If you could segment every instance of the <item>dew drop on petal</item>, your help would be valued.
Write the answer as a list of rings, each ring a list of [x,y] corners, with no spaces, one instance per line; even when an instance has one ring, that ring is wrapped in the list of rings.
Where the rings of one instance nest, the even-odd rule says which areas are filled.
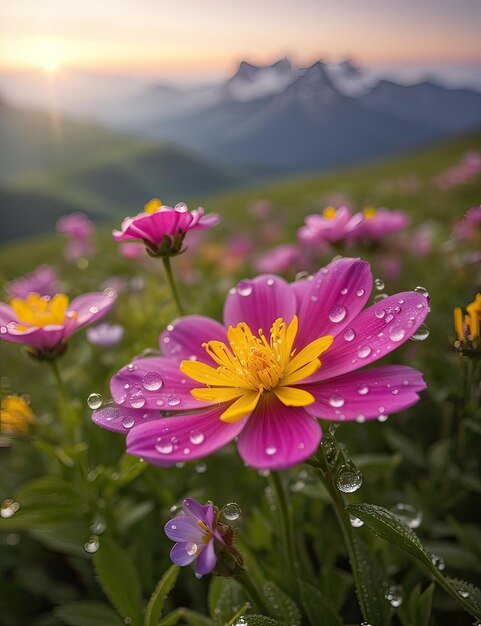
[[[429,303],[430,300],[430,295],[426,288],[425,288],[421,286],[417,286],[414,290],[416,292],[422,295],[426,298]]]
[[[342,305],[336,305],[331,308],[331,309],[329,313],[329,317],[330,321],[334,323],[338,323],[340,322],[346,317],[347,311],[346,307]]]
[[[382,423],[388,420],[388,415],[382,414],[381,414],[377,416],[377,421]]]
[[[366,358],[371,354],[372,350],[370,346],[366,345],[362,346],[360,346],[358,350],[358,356],[361,358]]]
[[[278,449],[274,446],[272,445],[265,447],[265,454],[269,456],[272,456],[276,454],[277,450]]]
[[[131,416],[126,416],[128,417],[123,418],[122,422],[122,426],[127,429],[129,429],[133,427],[135,423],[135,418]]]
[[[160,437],[157,440],[155,447],[156,451],[160,454],[167,454],[167,455],[172,453],[174,448],[172,442],[164,440]]]
[[[370,389],[369,386],[364,384],[365,385],[360,385],[357,390],[359,395],[364,395],[368,394]]]
[[[89,308],[89,312],[92,314],[94,314],[98,313],[99,310],[97,306],[90,306]]]
[[[94,410],[100,408],[100,405],[101,407],[103,401],[103,397],[98,393],[93,393],[88,396],[87,403],[89,407],[90,408]]]
[[[146,400],[144,396],[141,391],[137,391],[131,394],[129,401],[131,406],[136,409],[141,408],[146,404]]]
[[[174,407],[179,405],[181,402],[181,401],[180,397],[174,394],[170,394],[167,399],[167,402],[170,407]]]
[[[391,327],[389,330],[389,336],[391,340],[395,342],[399,342],[403,340],[405,338],[406,332],[403,328],[399,327]]]
[[[344,336],[343,334],[345,340],[350,342],[351,341],[356,337],[356,333],[353,328],[349,328],[344,332]]]
[[[273,286],[275,282],[272,278],[269,278],[266,282],[267,285],[269,286]]]
[[[340,293],[342,294],[340,295],[346,295],[348,293],[348,289],[347,288],[343,288]]]
[[[190,432],[189,438],[191,443],[195,445],[199,445],[203,443],[205,439],[205,435],[202,432],[194,430]]]
[[[241,513],[241,508],[236,502],[231,502],[227,504],[222,508],[222,513],[225,518],[229,521],[235,521],[240,517]]]
[[[341,395],[337,394],[332,394],[329,399],[329,404],[334,408],[339,408],[343,406],[344,406],[345,402],[344,398]]]
[[[356,291],[356,295],[359,297],[362,297],[365,293],[365,289],[361,288]]]
[[[253,291],[253,287],[251,281],[247,280],[243,280],[238,283],[237,288],[237,293],[241,296],[245,296],[243,297],[249,296],[251,295]]]
[[[423,341],[429,337],[430,331],[429,327],[425,324],[421,324],[421,325],[410,338],[413,341]]]
[[[380,308],[375,311],[375,315],[378,319],[382,319],[385,315],[385,313],[386,313],[384,309]]]
[[[128,371],[132,371],[136,370],[136,366],[132,363],[129,363],[126,367],[126,368]]]
[[[198,551],[198,545],[195,543],[187,543],[186,546],[186,553],[190,556],[194,556]]]
[[[385,293],[381,293],[383,294],[377,294],[374,298],[374,303],[378,303],[387,298],[389,296]]]
[[[160,389],[163,385],[163,381],[160,375],[156,372],[150,371],[152,372],[147,372],[144,376],[142,380],[142,385],[146,390],[151,391],[156,391]]]

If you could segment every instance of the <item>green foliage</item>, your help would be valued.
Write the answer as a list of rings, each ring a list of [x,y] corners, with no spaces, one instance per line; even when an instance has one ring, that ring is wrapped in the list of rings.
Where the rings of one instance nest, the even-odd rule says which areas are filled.
[[[301,581],[300,584],[302,600],[303,605],[311,626],[342,626],[342,621],[340,617],[320,590],[308,583]]]
[[[56,608],[52,613],[68,626],[123,626],[123,622],[113,610],[109,606],[96,602],[76,602]]]
[[[267,601],[268,605],[272,610],[273,615],[281,624],[285,624],[287,626],[292,626],[301,622],[301,614],[296,604],[291,597],[281,590],[276,584],[271,581],[266,581],[263,586],[263,594]]]
[[[231,619],[232,615],[245,603],[246,599],[245,594],[240,585],[235,580],[217,577],[213,577],[210,583],[208,598],[209,614],[219,626],[222,626]]]
[[[167,596],[174,586],[176,582],[180,570],[178,566],[172,565],[162,577],[152,595],[146,608],[144,626],[156,626],[162,612]]]
[[[428,626],[431,612],[432,600],[435,584],[431,584],[421,593],[421,587],[419,584],[413,589],[407,603],[399,608],[398,613],[403,626]]]

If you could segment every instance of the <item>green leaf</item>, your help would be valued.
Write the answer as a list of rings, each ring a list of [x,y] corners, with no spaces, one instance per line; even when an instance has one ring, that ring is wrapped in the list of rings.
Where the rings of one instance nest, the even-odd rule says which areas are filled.
[[[309,583],[302,581],[299,582],[300,587],[302,602],[311,626],[342,626],[342,621],[321,591]]]
[[[372,551],[361,538],[358,533],[353,533],[353,543],[359,569],[357,573],[358,583],[359,606],[363,607],[363,613],[365,618],[371,626],[390,626],[389,606],[385,598],[385,582],[386,578],[382,569],[378,561],[375,557]]]
[[[65,624],[69,626],[123,626],[123,623],[114,611],[109,606],[96,602],[81,601],[54,608],[53,612],[54,616],[61,620]]]
[[[176,565],[172,565],[162,577],[152,595],[146,607],[145,620],[145,626],[155,626],[160,618],[166,598],[174,586],[180,571],[180,568]]]
[[[246,615],[241,618],[242,622],[242,626],[282,626],[281,622],[272,618],[261,615]]]
[[[411,594],[407,602],[398,608],[397,612],[403,626],[428,626],[431,612],[432,599],[434,588],[434,583],[431,583],[421,595],[421,585],[416,585]]]
[[[141,592],[138,575],[132,562],[127,554],[109,535],[105,534],[101,539],[100,546],[94,557],[95,568],[103,589],[113,605],[123,618],[131,618],[133,626],[137,626],[141,621]]]
[[[481,619],[481,590],[470,583],[454,578],[446,577],[446,579],[449,584],[454,590],[457,595],[458,600],[462,600],[462,602],[465,607],[472,615],[478,619]]]
[[[222,625],[229,621],[232,616],[234,606],[240,606],[244,604],[246,600],[242,587],[235,580],[225,578],[217,577],[212,579],[210,584],[208,598],[209,613],[217,624]]]
[[[389,445],[396,451],[401,453],[406,460],[411,464],[419,468],[425,468],[425,456],[421,447],[411,439],[391,429],[386,429],[386,438]]]
[[[214,626],[214,621],[206,616],[191,610],[181,607],[166,615],[156,626],[176,626],[180,620],[184,620],[190,626]]]
[[[282,623],[288,626],[296,626],[301,624],[301,615],[298,607],[291,597],[279,588],[276,584],[271,581],[266,581],[263,586],[263,594],[272,610],[272,614]]]

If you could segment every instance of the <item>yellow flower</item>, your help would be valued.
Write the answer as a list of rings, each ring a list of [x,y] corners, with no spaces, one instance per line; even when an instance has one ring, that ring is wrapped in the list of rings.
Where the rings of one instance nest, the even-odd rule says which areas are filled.
[[[466,306],[467,313],[463,318],[463,313],[461,307],[456,307],[454,310],[454,324],[456,333],[459,341],[462,341],[466,339],[474,340],[480,336],[481,316],[481,294],[478,293],[473,302]]]
[[[28,433],[29,425],[35,421],[35,417],[28,404],[20,396],[10,395],[2,398],[0,409],[0,432],[11,434],[23,434]]]

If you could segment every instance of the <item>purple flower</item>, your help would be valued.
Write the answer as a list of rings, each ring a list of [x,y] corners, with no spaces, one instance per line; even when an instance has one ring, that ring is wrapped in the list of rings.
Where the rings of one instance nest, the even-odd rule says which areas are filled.
[[[90,239],[93,233],[93,222],[83,213],[79,212],[76,212],[62,216],[58,219],[56,225],[57,232],[67,235],[73,239],[82,240],[84,241]]]
[[[347,207],[343,206],[338,209],[331,207],[326,208],[321,215],[308,215],[305,219],[305,224],[298,230],[298,238],[301,243],[312,245],[321,245],[327,243],[336,243],[344,241],[349,243],[357,232],[362,221],[363,217],[361,213],[357,213],[353,215]]]
[[[134,241],[142,241],[152,255],[157,256],[178,254],[182,249],[182,244],[186,233],[191,230],[200,230],[210,228],[218,224],[220,217],[216,214],[204,215],[204,208],[199,208],[190,212],[184,203],[177,204],[174,208],[162,205],[161,200],[153,199],[144,206],[144,212],[134,217],[126,217],[122,223],[121,230],[113,230],[113,237],[117,242]]]
[[[68,337],[82,327],[92,323],[104,316],[111,308],[116,298],[116,292],[112,290],[107,290],[102,293],[88,293],[75,298],[71,303],[65,294],[57,294],[51,298],[47,296],[42,297],[37,294],[30,294],[24,299],[14,298],[9,305],[0,302],[0,338],[9,342],[20,343],[31,347],[35,356],[46,358],[57,355],[59,349],[64,348]]]
[[[108,348],[116,347],[122,340],[124,333],[124,328],[120,325],[104,322],[95,326],[88,328],[86,332],[88,341],[93,345]]]
[[[409,218],[403,211],[397,210],[391,210],[383,208],[376,209],[370,207],[363,210],[363,218],[358,227],[354,235],[356,241],[360,240],[365,243],[379,242],[385,237],[394,233],[404,230],[409,223]]]
[[[297,246],[290,244],[282,244],[271,249],[257,259],[255,266],[257,271],[265,273],[281,273],[290,270],[295,269],[301,258],[301,251]]]
[[[341,258],[321,269],[312,279],[289,283],[274,275],[263,275],[251,280],[243,280],[229,292],[224,309],[224,324],[203,316],[186,316],[175,321],[161,334],[160,344],[165,356],[140,358],[120,370],[111,380],[111,392],[116,405],[93,413],[93,421],[105,428],[127,434],[127,451],[160,466],[171,466],[178,462],[205,457],[237,438],[238,450],[245,463],[259,469],[283,469],[304,461],[317,449],[322,433],[317,419],[362,422],[405,409],[415,403],[425,386],[421,373],[411,367],[391,365],[359,370],[393,351],[415,333],[428,313],[428,302],[422,294],[415,292],[399,293],[363,310],[370,296],[373,281],[369,264],[358,259]],[[169,417],[159,417],[159,409],[175,413]]]
[[[30,273],[9,282],[5,285],[5,290],[10,298],[18,298],[23,299],[32,293],[36,293],[41,296],[52,296],[60,292],[60,285],[55,270],[51,266],[43,264],[39,266]]]
[[[216,527],[216,516],[213,504],[202,505],[194,499],[188,498],[183,501],[183,509],[185,514],[174,518],[165,524],[165,532],[168,538],[176,542],[170,553],[171,559],[174,563],[180,566],[185,566],[196,560],[195,573],[200,577],[213,571],[217,563],[217,556],[215,550],[215,542],[226,544]]]

